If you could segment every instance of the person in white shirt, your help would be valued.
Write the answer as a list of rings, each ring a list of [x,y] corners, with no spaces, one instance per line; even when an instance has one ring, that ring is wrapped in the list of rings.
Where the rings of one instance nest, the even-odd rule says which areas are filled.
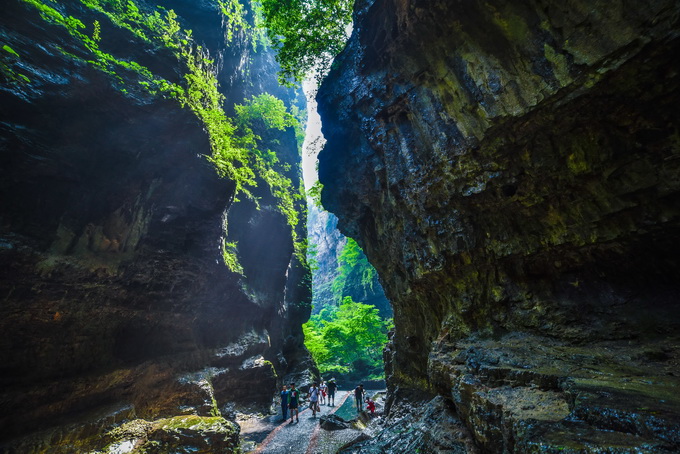
[[[326,403],[326,399],[328,388],[325,382],[325,381],[322,380],[319,387],[320,393],[320,395],[319,404],[322,405]]]

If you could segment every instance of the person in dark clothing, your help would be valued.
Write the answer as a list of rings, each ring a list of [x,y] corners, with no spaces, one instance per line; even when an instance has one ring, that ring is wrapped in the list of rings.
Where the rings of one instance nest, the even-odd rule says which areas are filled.
[[[295,387],[295,383],[291,383],[289,392],[288,393],[288,400],[289,404],[288,405],[290,410],[291,418],[291,424],[295,415],[295,419],[299,424],[299,414],[298,410],[299,400],[299,391]]]
[[[283,385],[282,390],[280,394],[281,400],[281,405],[282,415],[284,422],[287,418],[288,412],[288,390],[286,385]]]
[[[354,392],[355,398],[355,402],[358,413],[359,412],[363,411],[364,395],[364,393],[363,384],[359,384],[355,389]]]
[[[330,406],[334,406],[334,399],[335,393],[338,387],[334,379],[330,379],[327,385],[328,393],[328,405]]]

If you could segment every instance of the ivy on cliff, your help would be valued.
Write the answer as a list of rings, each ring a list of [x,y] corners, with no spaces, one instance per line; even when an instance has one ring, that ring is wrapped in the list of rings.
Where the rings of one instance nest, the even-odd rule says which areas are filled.
[[[21,84],[30,82],[30,79],[24,74],[15,69],[21,58],[19,54],[14,49],[8,45],[3,45],[0,49],[0,75],[4,81],[11,83],[19,83]]]
[[[304,200],[303,192],[298,188],[294,188],[292,180],[284,175],[291,171],[290,165],[281,163],[276,154],[267,148],[275,143],[275,139],[263,139],[262,135],[255,133],[259,131],[284,130],[289,127],[296,127],[299,123],[293,114],[289,113],[283,101],[267,93],[254,96],[243,105],[235,105],[237,125],[241,134],[240,138],[241,144],[244,148],[250,150],[254,168],[269,186],[273,195],[278,199],[278,209],[286,218],[291,228],[296,252],[300,258],[304,257],[305,249],[304,243],[299,241],[295,228],[299,221],[298,211],[295,205],[297,201]]]
[[[261,5],[257,2],[252,1],[248,3],[252,10],[253,16],[253,24],[251,25],[246,18],[247,12],[244,4],[237,0],[216,0],[219,6],[223,16],[227,40],[232,41],[237,34],[244,35],[251,43],[254,50],[268,47],[270,43],[267,37]]]
[[[301,258],[304,254],[304,244],[297,239],[295,228],[298,222],[295,200],[302,197],[300,188],[294,188],[291,181],[284,174],[291,170],[278,162],[278,158],[267,149],[262,149],[263,142],[261,136],[266,129],[282,130],[288,127],[300,129],[294,117],[287,112],[282,101],[268,94],[262,95],[235,107],[237,119],[230,118],[224,110],[225,98],[219,91],[216,66],[204,49],[193,41],[191,30],[183,30],[174,11],[159,7],[151,8],[142,3],[131,0],[81,0],[82,5],[105,16],[114,26],[127,30],[141,41],[170,50],[185,67],[184,84],[173,83],[155,75],[147,68],[134,61],[119,59],[101,50],[100,43],[106,38],[102,35],[101,22],[94,20],[90,34],[85,33],[88,27],[79,19],[61,12],[61,2],[49,0],[22,0],[38,10],[44,20],[64,27],[73,38],[80,43],[89,54],[76,55],[60,49],[63,54],[75,60],[89,64],[108,74],[117,81],[123,93],[139,88],[151,95],[175,99],[184,107],[188,107],[203,123],[210,140],[211,154],[206,157],[214,166],[219,175],[234,182],[236,193],[253,199],[251,189],[257,186],[257,176],[265,181],[279,202],[276,206],[290,224],[296,252]],[[262,15],[258,5],[252,1],[248,4],[253,14],[254,25],[250,25],[246,19],[246,7],[238,0],[216,0],[224,19],[227,39],[232,40],[237,34],[250,40],[254,49],[267,43],[261,25]],[[226,264],[233,272],[242,272],[236,253],[236,244],[225,242],[222,249]],[[139,83],[137,88],[125,83],[122,72],[126,72]]]
[[[54,7],[40,0],[22,0],[37,9],[44,20],[64,27],[72,37],[81,42],[94,59],[90,60],[84,55],[82,57],[71,54],[64,50],[60,49],[64,54],[76,60],[86,62],[115,77],[118,82],[122,84],[123,80],[116,72],[117,69],[128,70],[137,73],[139,77],[147,83],[152,82],[157,83],[161,82],[156,80],[148,69],[134,62],[126,61],[117,59],[110,54],[102,51],[99,48],[100,31],[99,24],[93,26],[93,34],[96,39],[82,32],[86,27],[83,22],[74,16],[66,15],[62,13]],[[51,2],[52,5],[58,6],[58,3]]]

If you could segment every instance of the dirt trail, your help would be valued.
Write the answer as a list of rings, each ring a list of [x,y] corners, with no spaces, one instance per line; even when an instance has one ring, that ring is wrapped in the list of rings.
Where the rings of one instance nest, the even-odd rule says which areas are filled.
[[[337,449],[358,436],[362,432],[352,429],[348,429],[337,431],[327,431],[320,428],[319,423],[320,416],[332,414],[341,407],[351,394],[347,391],[338,391],[336,397],[336,406],[321,405],[321,410],[314,418],[310,409],[306,408],[300,411],[299,418],[299,423],[291,423],[289,419],[282,423],[280,414],[260,422],[265,424],[259,429],[268,428],[272,430],[257,447],[248,454],[326,454],[335,453]],[[242,433],[247,434],[259,433],[254,427],[242,427]],[[272,424],[275,420],[279,425]]]

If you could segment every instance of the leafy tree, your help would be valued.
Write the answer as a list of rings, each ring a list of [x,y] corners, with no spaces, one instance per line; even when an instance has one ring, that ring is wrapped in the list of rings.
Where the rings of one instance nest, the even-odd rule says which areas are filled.
[[[268,35],[274,47],[278,49],[277,60],[282,68],[278,78],[282,84],[289,84],[293,81],[301,81],[308,75],[316,71],[319,78],[323,77],[330,68],[333,58],[343,49],[347,39],[347,27],[351,23],[353,0],[262,0],[262,10],[264,14],[264,24],[268,30]]]
[[[282,130],[297,124],[297,120],[287,109],[282,100],[268,93],[264,93],[254,96],[243,105],[235,105],[235,109],[240,126],[255,125],[260,125],[265,129],[273,129]]]
[[[379,375],[382,369],[382,350],[387,341],[387,330],[392,322],[381,319],[375,306],[354,302],[351,297],[345,297],[341,305],[332,309],[325,308],[320,314],[312,316],[309,321],[303,327],[305,338],[305,344],[315,360],[322,373],[327,373]]]

